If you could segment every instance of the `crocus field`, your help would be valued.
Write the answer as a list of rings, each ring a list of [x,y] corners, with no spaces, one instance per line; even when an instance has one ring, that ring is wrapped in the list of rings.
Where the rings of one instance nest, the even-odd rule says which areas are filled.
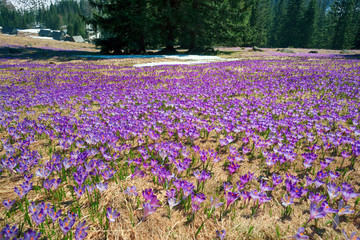
[[[360,226],[359,210],[360,190],[360,60],[332,54],[288,54],[272,53],[262,57],[257,53],[256,57],[236,61],[194,65],[161,66],[137,68],[112,64],[110,60],[55,62],[9,58],[0,58],[0,171],[0,231],[0,239],[254,239],[280,239],[286,237],[297,239],[355,239]]]

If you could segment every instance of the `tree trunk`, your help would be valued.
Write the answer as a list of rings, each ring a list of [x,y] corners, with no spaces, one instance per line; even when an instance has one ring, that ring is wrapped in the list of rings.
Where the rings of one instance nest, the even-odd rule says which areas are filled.
[[[190,39],[189,50],[195,49],[197,46],[197,34],[196,30],[198,25],[198,19],[196,15],[198,14],[199,2],[199,0],[193,0],[192,5],[192,13],[194,17],[195,21],[192,26],[190,33]]]
[[[174,24],[174,20],[175,22],[177,21],[172,18],[176,18],[176,12],[178,7],[178,3],[177,0],[166,0],[166,3],[164,3],[168,6],[166,20],[166,31],[167,35],[166,36],[166,40],[165,44],[166,48],[164,48],[168,51],[175,51],[174,45],[175,41],[175,33],[176,27]]]

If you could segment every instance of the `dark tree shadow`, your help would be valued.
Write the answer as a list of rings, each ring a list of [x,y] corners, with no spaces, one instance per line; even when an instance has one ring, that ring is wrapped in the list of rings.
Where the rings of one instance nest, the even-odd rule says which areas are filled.
[[[91,60],[91,61],[104,59],[108,57],[100,57],[105,55],[109,56],[113,56],[115,58],[151,58],[155,55],[165,55],[160,51],[149,51],[145,54],[134,54],[123,56],[123,54],[118,55],[110,54],[105,54],[98,52],[93,52],[77,50],[55,49],[38,48],[24,45],[24,47],[0,47],[0,59],[24,59],[32,61],[39,60],[48,60],[56,58],[56,61],[64,62],[74,60]],[[209,53],[207,52],[199,53],[202,55],[215,55],[222,54],[229,55],[234,52],[218,51]],[[190,53],[184,52],[178,52],[172,55],[186,55]],[[85,57],[88,55],[95,56],[93,57]]]
[[[360,59],[360,54],[355,54],[345,55],[341,54],[340,56],[344,58],[351,59]]]
[[[74,60],[96,60],[99,58],[95,58],[79,57],[82,55],[97,55],[98,53],[91,52],[85,51],[73,50],[49,49],[30,47],[19,47],[15,48],[7,47],[0,47],[0,59],[24,59],[32,61],[39,60],[48,60],[56,58],[56,61],[64,62]]]

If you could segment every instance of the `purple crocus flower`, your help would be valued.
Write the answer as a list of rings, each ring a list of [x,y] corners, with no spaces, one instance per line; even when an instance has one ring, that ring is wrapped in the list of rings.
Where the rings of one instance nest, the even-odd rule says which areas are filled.
[[[319,194],[321,193],[315,193],[315,194],[312,192],[310,192],[309,196],[309,200],[312,202],[320,203],[321,202],[325,200],[326,200],[326,196],[324,195]]]
[[[43,202],[38,205],[38,209],[43,209],[45,214],[46,216],[50,210],[51,205],[49,204],[51,203],[46,204]]]
[[[314,219],[325,217],[327,214],[327,213],[322,206],[318,208],[316,203],[314,202],[312,202],[310,206],[310,214],[309,219],[306,223],[305,225],[306,227],[307,223]]]
[[[205,181],[211,178],[211,174],[207,172],[204,169],[202,172],[196,171],[194,173],[195,177],[197,178],[200,183]]]
[[[37,232],[31,229],[30,229],[24,234],[24,238],[21,240],[38,240],[40,238],[41,234],[41,232],[37,233]]]
[[[43,168],[39,168],[35,173],[38,177],[43,178],[47,178],[51,173],[52,172],[45,167],[41,167]]]
[[[232,163],[228,166],[229,174],[231,175],[241,166],[239,164],[232,162],[234,163]]]
[[[14,186],[14,191],[20,198],[21,200],[27,193],[24,189],[20,187],[21,188],[15,187]]]
[[[295,185],[292,185],[290,188],[289,192],[291,196],[291,197],[300,198],[307,193],[308,190],[301,187],[295,187]]]
[[[140,170],[138,166],[136,166],[134,170],[134,172],[131,176],[132,180],[135,176],[137,176],[141,178],[145,176],[144,172]]]
[[[88,176],[85,170],[81,169],[80,171],[76,172],[73,173],[73,176],[75,181],[79,186],[83,184]]]
[[[231,146],[230,145],[229,150],[230,155],[234,156],[237,155],[238,152],[236,147]]]
[[[64,220],[60,219],[59,220],[59,225],[61,229],[63,232],[64,236],[66,235],[68,231],[70,231],[73,226],[75,223],[75,218],[65,217],[65,219]]]
[[[54,223],[61,215],[61,211],[62,213],[61,209],[57,211],[56,212],[54,207],[52,208],[48,211],[48,215],[52,220]]]
[[[120,216],[120,212],[119,214],[116,210],[112,210],[109,206],[107,209],[107,214],[106,214],[108,219],[110,220],[108,221],[115,222],[115,219]]]
[[[222,147],[227,145],[230,143],[226,140],[228,139],[219,139],[220,146]]]
[[[253,179],[254,175],[254,173],[251,174],[249,171],[247,174],[240,176],[240,180],[242,184],[245,184]]]
[[[334,172],[330,171],[329,174],[330,178],[333,180],[334,180],[340,176],[340,173],[338,172]]]
[[[32,202],[28,208],[30,214],[34,214],[37,209],[35,202]]]
[[[227,205],[226,210],[229,206],[229,205],[239,198],[239,194],[234,192],[228,192],[226,196],[227,200]]]
[[[345,191],[351,190],[354,188],[351,186],[352,185],[346,182],[343,182],[342,185],[342,190]]]
[[[327,201],[324,201],[321,205],[322,208],[323,206],[324,212],[329,213],[338,213],[338,210],[336,209],[331,208],[328,203]]]
[[[29,181],[33,178],[33,174],[29,174],[31,173],[27,174],[24,174],[24,177],[25,181]]]
[[[218,231],[220,230],[216,230],[216,234],[217,236],[220,240],[224,240],[225,238],[226,232],[227,231],[223,230]]]
[[[244,146],[242,150],[244,155],[247,155],[251,150],[245,146]],[[246,139],[247,139],[249,138],[245,138],[244,141],[246,144]],[[248,140],[247,141],[248,143]]]
[[[176,201],[176,198],[173,197],[168,199],[168,205],[169,203],[170,210],[174,207],[178,205],[180,202],[181,201]]]
[[[344,201],[341,199],[339,202],[338,206],[338,210],[337,214],[334,218],[333,224],[333,228],[336,229],[338,227],[339,223],[339,216],[344,215],[351,214],[355,212],[352,210],[350,210],[350,205],[348,205],[344,207]]]
[[[315,180],[311,180],[313,179],[309,176],[307,176],[306,179],[306,185],[307,187],[315,183]]]
[[[280,175],[276,175],[275,172],[272,176],[273,186],[276,186],[282,183],[283,181],[282,177]]]
[[[303,240],[308,239],[310,238],[306,235],[304,235],[304,233],[305,229],[302,227],[300,227],[297,232],[294,236],[288,237],[289,238],[299,240]]]
[[[317,174],[316,179],[321,180],[328,176],[329,174],[330,173],[324,170],[321,170],[317,172]]]
[[[230,191],[233,187],[234,186],[230,184],[232,183],[227,182],[223,182],[224,194],[225,196],[229,190]]]
[[[49,179],[45,179],[43,182],[43,186],[46,190],[50,190],[48,189],[52,188],[53,184],[53,181]]]
[[[255,203],[259,198],[261,194],[261,192],[259,192],[255,189],[256,190],[253,190],[249,192],[249,195],[251,198],[251,200],[252,198]]]
[[[86,221],[79,223],[76,228],[75,235],[75,240],[81,240],[85,239],[88,234],[86,231],[89,227],[90,226],[86,226],[85,228]]]
[[[31,183],[27,181],[26,181],[21,184],[20,185],[21,188],[27,193],[32,189],[33,185],[32,181]]]
[[[286,180],[290,181],[292,185],[294,185],[299,182],[299,178],[293,175],[286,173]]]
[[[320,165],[322,170],[323,170],[328,167],[329,163],[325,161],[320,161]]]
[[[76,218],[77,217],[79,216],[75,213],[73,212],[71,212],[69,211],[68,213],[68,217],[70,220],[74,220],[75,222]]]
[[[18,229],[16,224],[12,227],[10,227],[7,223],[5,227],[1,232],[0,235],[1,235],[1,239],[11,239],[11,238],[16,236],[17,234],[18,236],[19,229]]]
[[[262,192],[267,191],[271,191],[275,188],[269,186],[269,184],[265,181],[261,180],[260,187],[260,188]]]
[[[106,190],[108,186],[108,185],[107,181],[106,183],[97,183],[96,185],[97,189],[101,192],[100,193]]]
[[[170,189],[172,190],[168,190],[166,193],[167,197],[170,198],[175,198],[176,196],[176,190],[174,189]]]
[[[161,206],[160,204],[159,206],[159,201],[155,195],[154,194],[152,198],[151,198],[149,203],[154,207],[156,207],[156,208]]]
[[[345,151],[342,151],[341,154],[344,159],[345,159],[351,156],[351,154]]]
[[[45,221],[46,215],[44,211],[44,209],[40,208],[34,212],[31,216],[32,216],[32,218],[37,225],[38,225]]]
[[[358,197],[360,194],[360,193],[355,193],[353,189],[345,190],[343,186],[343,189],[341,191],[344,201],[346,202],[350,200],[352,198]]]
[[[155,196],[152,189],[150,187],[149,189],[145,189],[142,193],[144,198],[145,198],[145,201],[149,201]]]
[[[3,204],[9,211],[15,202],[15,200],[10,201],[12,200],[5,200],[4,199]]]
[[[360,240],[360,238],[358,237],[356,237],[356,231],[352,232],[353,233],[349,236],[351,237],[348,237],[345,231],[346,230],[342,230],[343,234],[344,234],[345,240]]]
[[[295,199],[293,197],[289,197],[286,193],[284,196],[285,197],[281,199],[282,201],[282,205],[286,207],[292,204],[294,204],[293,200]]]
[[[85,192],[85,186],[80,186],[78,187],[74,186],[74,190],[76,194],[78,199],[80,199],[80,198]]]
[[[206,198],[204,194],[202,193],[198,193],[200,194],[192,195],[191,201],[192,199],[192,208],[193,212],[195,212],[199,210],[200,209],[200,205]]]
[[[216,198],[210,197],[211,210],[210,210],[211,212],[214,207],[216,209],[222,206],[223,204],[223,202],[218,202],[218,199]]]
[[[61,178],[57,178],[59,179],[54,180],[56,179],[52,179],[53,183],[53,187],[55,191],[61,183]]]
[[[95,190],[96,186],[92,185],[86,185],[86,188],[87,190],[90,194]]]
[[[340,188],[338,187],[337,186],[335,183],[328,183],[327,186],[327,191],[330,198],[331,199],[332,199],[338,196],[339,194]]]
[[[266,193],[260,193],[258,198],[259,206],[271,200],[271,197],[267,197]]]
[[[144,214],[142,220],[144,220],[150,215],[156,211],[156,208],[150,205],[152,204],[148,203],[144,203],[143,206],[144,210]]]
[[[245,188],[245,184],[242,184],[242,183],[238,181],[237,183],[236,181],[236,183],[238,190],[239,191],[243,190]]]
[[[340,200],[338,206],[338,213],[339,217],[340,215],[351,214],[355,212],[352,210],[350,210],[350,205],[345,206],[345,207],[343,206],[344,204],[343,200]]]
[[[195,186],[191,183],[184,181],[182,185],[183,195],[183,199],[187,198],[189,196],[193,193]]]
[[[136,192],[136,187],[134,186],[130,186],[132,187],[127,187],[127,189],[123,192],[129,195],[130,196],[138,196],[138,192]]]

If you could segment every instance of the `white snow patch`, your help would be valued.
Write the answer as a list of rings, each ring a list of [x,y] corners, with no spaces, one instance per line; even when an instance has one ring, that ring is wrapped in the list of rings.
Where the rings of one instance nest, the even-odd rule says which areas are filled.
[[[37,39],[51,40],[55,40],[51,37],[47,37],[35,36],[29,36],[29,37]]]
[[[132,66],[136,67],[151,67],[155,66],[174,65],[186,65],[201,64],[215,62],[232,61],[236,61],[239,59],[226,59],[216,56],[193,55],[78,55],[78,57],[90,58],[94,58],[117,59],[123,59],[128,58],[135,59],[158,58],[184,60],[184,61],[161,62],[146,63],[142,64],[136,64]]]
[[[136,64],[132,66],[135,67],[151,67],[156,66],[173,65],[188,65],[197,64],[210,63],[210,61],[188,61],[186,62],[158,62],[154,63]]]
[[[186,65],[201,64],[217,62],[236,61],[240,59],[225,59],[218,57],[216,60],[214,59],[205,60],[201,61],[192,61],[174,62],[158,62],[152,63],[136,64],[132,66],[134,67],[151,67],[155,66],[174,65]]]
[[[25,33],[33,33],[38,34],[40,31],[40,29],[22,29],[18,30],[18,32]]]
[[[193,55],[78,55],[78,57],[101,58],[112,59],[121,58],[119,59],[126,58],[165,58],[183,60],[220,60],[221,58],[217,56],[211,56]]]
[[[221,58],[217,56],[211,56],[195,55],[170,55],[166,56],[165,54],[165,58],[175,59],[184,60],[220,60]]]

